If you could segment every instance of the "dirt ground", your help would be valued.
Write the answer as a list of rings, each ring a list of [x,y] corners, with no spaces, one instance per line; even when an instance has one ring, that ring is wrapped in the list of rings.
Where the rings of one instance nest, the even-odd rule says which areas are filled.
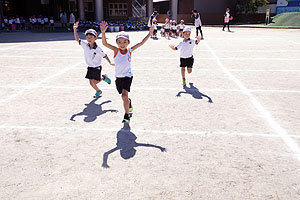
[[[179,53],[167,47],[171,44],[177,45],[182,39],[168,40],[159,36],[158,40],[149,39],[145,45],[133,52],[132,61],[134,76],[130,94],[133,104],[133,115],[129,126],[121,123],[124,114],[121,98],[115,89],[114,78],[114,68],[104,60],[102,72],[113,79],[111,86],[103,82],[98,85],[103,92],[101,99],[93,99],[94,92],[85,78],[86,66],[81,47],[74,41],[72,33],[32,33],[28,32],[8,33],[0,33],[0,167],[1,171],[0,188],[0,199],[31,200],[96,199],[115,200],[119,199],[134,200],[154,200],[158,199],[171,200],[263,200],[267,199],[300,200],[300,56],[300,30],[288,30],[233,28],[231,33],[217,28],[203,27],[204,39],[194,50],[195,61],[192,73],[187,75],[187,87],[182,86],[179,64]],[[143,39],[147,32],[130,32],[131,44],[135,44]],[[108,41],[115,44],[115,33],[107,33]],[[113,61],[113,53],[98,41],[103,49]],[[196,37],[194,28],[191,37]]]

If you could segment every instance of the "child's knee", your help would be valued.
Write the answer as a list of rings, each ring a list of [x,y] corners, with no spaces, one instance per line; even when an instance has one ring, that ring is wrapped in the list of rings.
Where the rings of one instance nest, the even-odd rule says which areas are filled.
[[[192,73],[192,68],[188,68],[187,72],[188,70],[188,73]]]
[[[129,100],[128,99],[128,94],[122,93],[121,98],[122,96],[123,101]]]

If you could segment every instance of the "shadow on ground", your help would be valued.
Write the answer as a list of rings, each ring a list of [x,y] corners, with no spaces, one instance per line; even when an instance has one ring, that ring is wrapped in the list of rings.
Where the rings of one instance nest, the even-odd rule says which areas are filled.
[[[88,123],[91,122],[95,121],[97,118],[98,117],[106,113],[107,112],[119,112],[116,110],[104,110],[102,109],[102,105],[112,102],[110,100],[100,103],[102,104],[98,104],[94,103],[100,98],[97,98],[93,100],[88,104],[85,104],[86,108],[84,108],[82,112],[75,114],[74,113],[70,119],[71,121],[75,121],[75,119],[74,118],[78,116],[85,116],[84,121]]]
[[[185,85],[184,84],[183,89],[186,91],[181,91],[175,96],[180,97],[182,93],[183,94],[188,94],[192,95],[195,99],[203,99],[203,97],[207,98],[209,103],[213,103],[212,99],[208,96],[200,92],[193,84],[194,83],[189,83],[190,87],[188,87]]]
[[[166,149],[160,146],[152,145],[154,144],[137,143],[136,140],[137,138],[135,134],[131,132],[131,129],[129,123],[124,123],[123,128],[120,129],[117,134],[117,142],[116,147],[108,151],[103,154],[103,160],[102,167],[107,168],[109,168],[108,161],[108,155],[118,150],[120,150],[120,154],[123,159],[129,159],[134,157],[136,153],[136,151],[135,147],[151,147],[159,149],[162,153],[166,151]]]

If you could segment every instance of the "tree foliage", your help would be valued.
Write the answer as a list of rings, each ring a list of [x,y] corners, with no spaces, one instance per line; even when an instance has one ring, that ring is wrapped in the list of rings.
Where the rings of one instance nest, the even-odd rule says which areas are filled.
[[[267,5],[268,1],[269,0],[236,0],[236,11],[239,13],[253,13],[257,12],[257,11],[259,7]]]

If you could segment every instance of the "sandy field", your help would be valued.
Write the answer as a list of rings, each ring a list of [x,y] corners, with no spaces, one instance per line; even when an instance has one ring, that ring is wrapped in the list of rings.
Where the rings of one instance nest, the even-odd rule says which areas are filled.
[[[133,113],[130,124],[121,124],[124,113],[121,98],[114,85],[114,68],[104,60],[102,72],[113,79],[111,86],[102,81],[99,86],[103,93],[99,99],[93,99],[94,91],[85,78],[86,70],[82,49],[75,41],[72,33],[32,33],[28,32],[0,33],[0,167],[1,171],[0,188],[0,200],[7,200],[192,200],[300,200],[300,30],[232,28],[232,32],[223,32],[221,28],[203,27],[204,39],[194,50],[195,61],[192,73],[187,75],[187,87],[182,86],[179,64],[179,52],[171,50],[168,46],[172,44],[177,45],[182,39],[166,39],[159,36],[158,40],[149,39],[146,44],[132,53],[132,65],[134,76],[130,94],[133,105]],[[143,39],[147,32],[130,32],[131,44],[135,44]],[[116,33],[107,33],[108,41],[114,44]],[[113,52],[105,47],[98,41],[103,50],[113,59]],[[195,38],[195,28],[191,36]],[[85,38],[81,32],[80,37]]]

